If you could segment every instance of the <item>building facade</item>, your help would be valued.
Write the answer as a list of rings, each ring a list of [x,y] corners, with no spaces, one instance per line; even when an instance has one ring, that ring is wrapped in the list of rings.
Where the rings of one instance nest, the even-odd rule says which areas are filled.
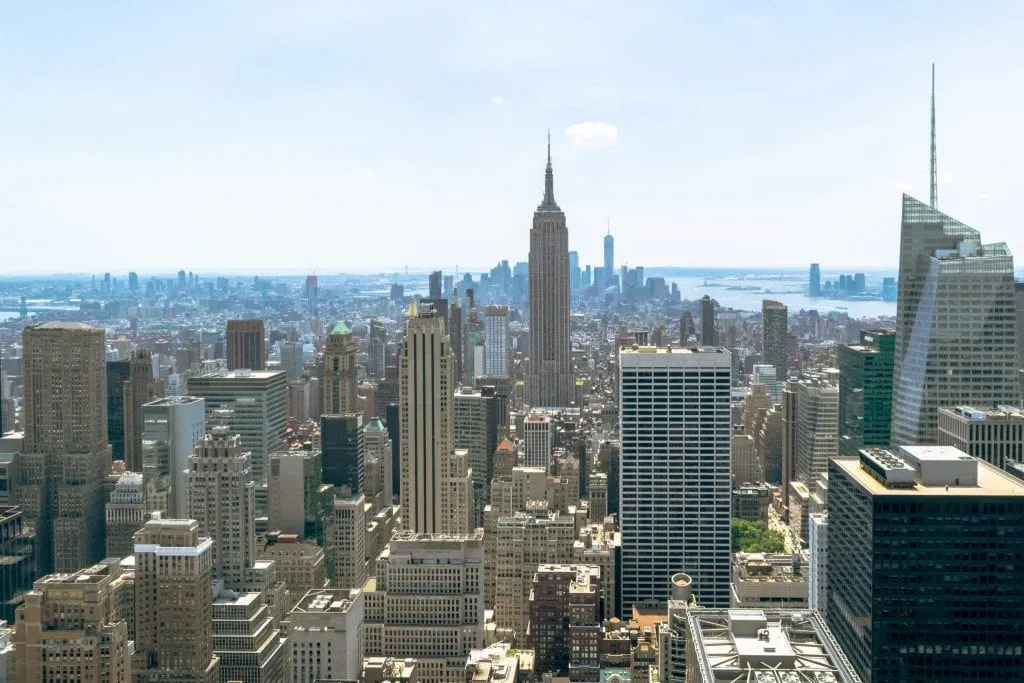
[[[229,371],[244,369],[255,371],[262,371],[266,369],[266,344],[264,322],[260,320],[228,320],[226,328],[226,345],[227,365]]]
[[[632,605],[649,598],[665,599],[669,588],[669,577],[682,570],[693,576],[699,601],[707,606],[728,606],[730,597],[731,428],[730,399],[732,369],[732,353],[722,348],[681,349],[641,347],[619,351],[622,564],[620,613],[626,614]]]
[[[1013,257],[1004,243],[983,245],[979,232],[911,197],[903,196],[894,370],[892,445],[936,443],[938,407],[969,404],[986,406],[1015,403],[1018,387]]]
[[[887,447],[890,443],[892,412],[893,378],[893,363],[895,348],[895,334],[888,330],[861,331],[859,344],[843,345],[838,348],[839,384],[838,410],[839,432],[839,453],[845,456],[856,456],[863,447]]]
[[[971,679],[1024,680],[1024,661],[1018,653],[1024,645],[1024,585],[1017,576],[1024,560],[1024,483],[1008,474],[949,446],[901,446],[895,451],[865,448],[858,458],[835,458],[829,464],[829,531],[827,563],[827,614],[834,634],[862,678],[877,683],[916,680],[943,682]]]
[[[25,328],[23,332],[23,422],[25,426],[22,455],[19,462],[16,496],[28,522],[35,527],[39,544],[40,572],[73,572],[101,560],[105,551],[103,483],[111,463],[111,450],[107,441],[105,331],[75,322],[51,322]]]
[[[983,408],[968,406],[940,407],[938,421],[938,444],[951,446],[1004,470],[1010,462],[1024,462],[1024,410],[1010,406]]]
[[[357,346],[350,330],[343,322],[339,322],[327,336],[323,362],[324,373],[323,382],[323,414],[334,415],[349,414],[359,412],[357,405],[358,368],[356,362]]]
[[[565,215],[554,199],[552,170],[549,139],[544,198],[534,214],[533,226],[530,232],[529,273],[529,373],[526,381],[527,403],[534,407],[568,407],[572,401],[573,376],[571,363],[569,263],[568,258],[568,234]]]
[[[788,332],[788,307],[780,302],[772,300],[762,300],[762,362],[774,366],[776,373],[776,378],[788,378],[787,338]]]

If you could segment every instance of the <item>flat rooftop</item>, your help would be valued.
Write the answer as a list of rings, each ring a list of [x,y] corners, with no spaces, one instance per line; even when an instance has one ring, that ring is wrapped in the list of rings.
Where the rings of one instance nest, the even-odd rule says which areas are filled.
[[[966,420],[979,422],[990,421],[1001,421],[1024,422],[1024,409],[1012,406],[997,406],[993,408],[981,408],[965,405],[939,409],[943,411]]]
[[[697,673],[696,680],[708,683],[744,680],[760,683],[788,683],[792,681],[813,681],[823,683],[859,683],[860,679],[839,647],[820,614],[813,610],[794,610],[712,609],[696,608],[687,614],[689,636],[692,640],[696,656],[692,665]]]
[[[911,486],[904,488],[887,487],[863,468],[859,458],[833,458],[832,462],[871,494],[882,496],[901,496],[916,495],[939,496],[1024,496],[1024,482],[984,461],[977,461],[977,486],[926,486],[917,481]]]

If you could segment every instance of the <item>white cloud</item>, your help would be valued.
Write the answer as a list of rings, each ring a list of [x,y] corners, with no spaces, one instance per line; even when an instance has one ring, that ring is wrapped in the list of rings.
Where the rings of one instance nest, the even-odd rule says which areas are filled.
[[[490,98],[491,102],[496,105],[503,105],[505,101],[504,97],[500,95],[495,95]]]
[[[368,168],[363,167],[355,169],[355,173],[357,175],[367,177],[371,177],[376,175],[375,171]]]
[[[583,121],[585,122],[570,125],[565,131],[566,136],[570,138],[574,146],[584,149],[591,149],[614,146],[618,138],[618,128],[612,124],[599,121]]]

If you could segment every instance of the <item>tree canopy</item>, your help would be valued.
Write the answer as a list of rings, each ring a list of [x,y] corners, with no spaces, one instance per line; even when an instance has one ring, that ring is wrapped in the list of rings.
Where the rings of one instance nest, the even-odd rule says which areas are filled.
[[[732,545],[732,551],[772,553],[780,553],[785,551],[785,539],[781,531],[768,528],[763,522],[753,522],[741,519],[732,519],[731,525]]]

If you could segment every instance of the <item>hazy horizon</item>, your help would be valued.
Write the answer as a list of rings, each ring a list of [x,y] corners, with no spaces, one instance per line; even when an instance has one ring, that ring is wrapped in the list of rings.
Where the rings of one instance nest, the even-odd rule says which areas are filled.
[[[483,264],[525,257],[532,213],[542,196],[546,131],[551,129],[556,199],[567,214],[571,245],[585,263],[598,264],[608,223],[616,239],[616,263],[688,262],[727,267],[729,263],[896,262],[902,192],[928,197],[930,64],[937,61],[939,208],[1024,257],[1024,232],[1019,228],[1017,161],[1024,149],[1017,125],[1024,114],[1024,96],[1006,80],[1024,63],[1024,4],[913,1],[875,6],[799,2],[783,6],[654,0],[631,3],[425,3],[397,0],[386,5],[310,0],[285,5],[267,0],[212,0],[202,3],[18,3],[0,8],[0,61],[13,66],[0,75],[5,105],[0,111],[0,246],[22,272],[164,271],[188,263],[193,271],[340,271],[471,260]]]

